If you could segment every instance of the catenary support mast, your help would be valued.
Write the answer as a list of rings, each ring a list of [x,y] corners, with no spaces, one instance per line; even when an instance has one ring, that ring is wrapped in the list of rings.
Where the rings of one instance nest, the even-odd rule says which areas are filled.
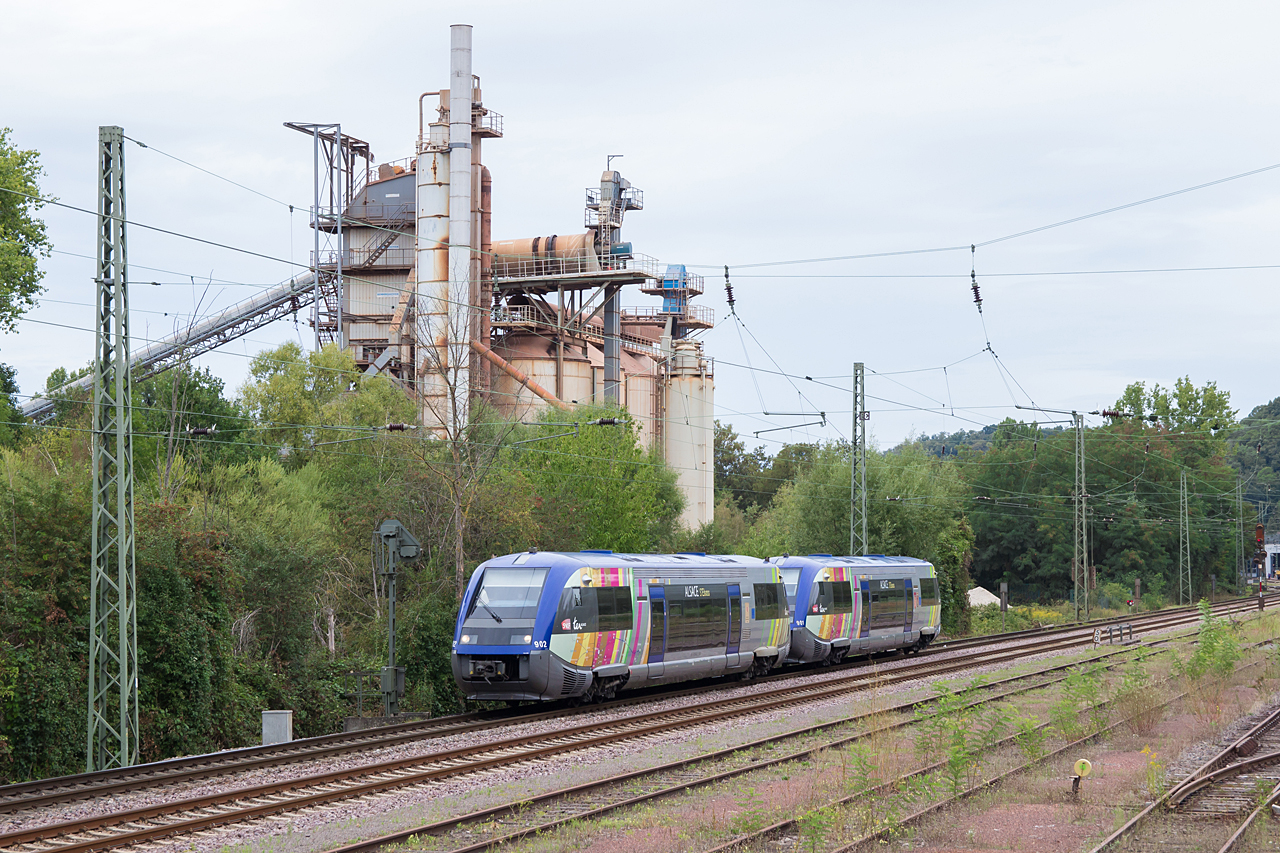
[[[853,429],[852,434],[850,555],[870,553],[867,530],[866,456],[866,425],[868,417],[865,400],[865,374],[864,363],[859,362],[854,364],[853,397]]]
[[[97,326],[94,371],[93,485],[88,684],[87,771],[135,765],[138,759],[136,588],[134,549],[133,476],[131,437],[131,383],[129,371],[129,318],[125,221],[126,216],[122,127],[103,126],[99,138],[99,198],[97,276]]]
[[[1192,603],[1192,595],[1190,549],[1190,523],[1186,473],[1184,469],[1181,473],[1180,486],[1180,510],[1179,514],[1180,528],[1179,557],[1179,604],[1188,605]]]
[[[1087,564],[1087,496],[1085,467],[1083,414],[1072,411],[1075,430],[1075,473],[1074,538],[1074,587],[1076,603],[1076,620],[1080,619],[1083,600],[1083,614],[1086,622],[1089,617],[1090,568]]]

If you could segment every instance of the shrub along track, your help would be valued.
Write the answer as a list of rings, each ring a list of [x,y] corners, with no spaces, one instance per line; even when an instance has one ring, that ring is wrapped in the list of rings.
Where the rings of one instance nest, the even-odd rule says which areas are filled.
[[[203,755],[178,758],[138,766],[0,786],[0,813],[11,813],[67,802],[202,780],[317,759],[332,758],[431,739],[592,713],[592,708],[567,708],[560,702],[553,710],[524,713],[508,711],[471,713],[390,725],[356,732],[332,734],[280,744],[245,748]],[[1008,642],[1034,642],[1049,638],[1085,637],[1097,627],[1127,621],[1147,631],[1181,624],[1186,614],[1193,613],[1195,608],[1179,608],[1156,612],[1133,620],[1114,620],[942,642],[925,650],[921,657]],[[730,688],[735,685],[721,681],[689,687],[645,689],[608,704],[610,709],[659,700]],[[1256,606],[1255,597],[1220,602],[1220,612],[1245,612]],[[829,667],[813,666],[807,670],[827,673],[864,668],[868,661],[860,660]],[[796,669],[758,679],[762,682],[795,678],[806,670]]]
[[[562,727],[550,732],[496,741],[491,743],[254,786],[84,819],[23,829],[0,836],[0,851],[82,851],[108,849],[202,830],[500,766],[721,720],[797,706],[849,692],[1011,660],[1089,643],[1092,637],[1085,636],[1055,636],[1012,649],[975,652],[940,661],[922,660],[879,675],[863,672],[800,685],[773,689],[748,696],[716,700],[699,707],[629,715],[603,723],[596,721]],[[1219,609],[1228,612],[1251,609],[1248,602],[1224,604]],[[99,789],[82,789],[77,795],[96,794]],[[453,725],[475,725],[481,721],[456,721]],[[1179,619],[1167,617],[1156,624],[1166,625]],[[1183,614],[1181,620],[1189,623],[1193,617]],[[403,731],[391,737],[409,737]],[[115,787],[121,779],[106,782]]]

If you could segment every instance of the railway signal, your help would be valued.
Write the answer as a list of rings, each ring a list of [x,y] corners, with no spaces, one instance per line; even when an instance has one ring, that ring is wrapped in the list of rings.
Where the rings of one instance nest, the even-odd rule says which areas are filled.
[[[396,665],[395,655],[397,566],[399,562],[417,560],[421,553],[421,545],[398,520],[387,520],[382,523],[374,534],[374,549],[375,569],[385,582],[388,607],[388,664],[381,671],[381,689],[384,701],[384,715],[388,717],[398,714],[398,701],[405,691],[404,667]]]

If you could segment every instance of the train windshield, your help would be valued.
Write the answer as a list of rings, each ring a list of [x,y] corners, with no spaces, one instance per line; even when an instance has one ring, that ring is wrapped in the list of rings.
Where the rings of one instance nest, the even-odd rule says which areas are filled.
[[[788,602],[791,607],[790,609],[794,610],[797,591],[801,570],[797,568],[793,569],[783,568],[780,573],[785,586]]]
[[[504,567],[490,567],[485,570],[467,613],[468,619],[481,618],[499,622],[503,619],[531,620],[535,618],[545,579],[548,570],[544,568]]]

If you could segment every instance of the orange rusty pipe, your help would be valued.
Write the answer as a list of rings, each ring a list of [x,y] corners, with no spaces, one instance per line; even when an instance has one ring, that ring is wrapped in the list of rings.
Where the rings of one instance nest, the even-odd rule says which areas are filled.
[[[479,340],[487,346],[491,340],[492,330],[491,322],[493,305],[492,236],[492,177],[488,168],[481,164],[480,175],[480,297],[479,301],[480,317],[480,329]],[[479,384],[485,393],[491,390],[491,375],[487,364],[478,364]]]
[[[471,340],[470,345],[472,350],[510,376],[537,396],[554,406],[568,412],[572,408],[557,398],[520,370],[512,365],[485,345],[477,340]]]

